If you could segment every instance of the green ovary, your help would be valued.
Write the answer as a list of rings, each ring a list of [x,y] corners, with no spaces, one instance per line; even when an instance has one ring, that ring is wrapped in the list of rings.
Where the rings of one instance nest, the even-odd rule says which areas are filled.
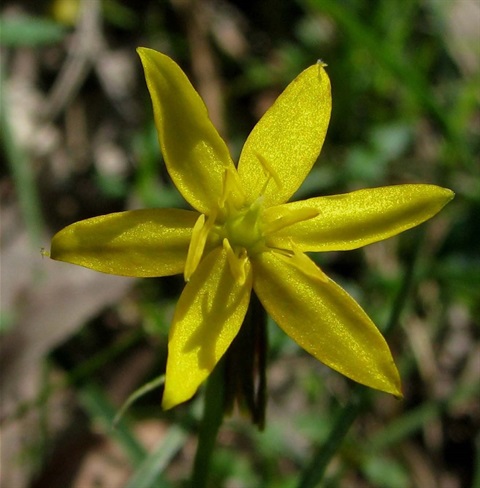
[[[227,216],[223,225],[217,227],[217,233],[221,239],[227,238],[233,248],[237,251],[244,248],[250,256],[258,253],[265,249],[263,226],[261,217],[262,211],[261,202],[258,200],[248,207],[240,210],[232,212]]]

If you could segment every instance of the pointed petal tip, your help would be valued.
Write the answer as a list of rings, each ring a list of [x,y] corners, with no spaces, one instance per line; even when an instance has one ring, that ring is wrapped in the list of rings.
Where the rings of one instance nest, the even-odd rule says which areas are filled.
[[[144,65],[148,58],[150,58],[153,60],[154,57],[161,58],[165,58],[170,59],[168,56],[154,49],[140,46],[136,48],[136,51],[140,58],[142,62]]]
[[[137,55],[138,54],[141,58],[141,56],[148,55],[148,51],[149,52],[155,51],[153,49],[141,46],[140,46],[136,48]]]
[[[431,198],[432,209],[435,205],[437,210],[432,213],[432,216],[439,212],[444,207],[455,197],[455,192],[450,189],[434,185],[424,184],[426,185],[418,185],[419,188],[425,188],[429,194]]]
[[[398,379],[395,383],[386,393],[390,393],[391,394],[398,400],[402,400],[404,397],[401,384],[399,377]]]
[[[447,199],[447,203],[452,200],[455,196],[455,192],[447,188],[442,188],[442,191],[443,189],[445,196],[446,201]]]
[[[145,59],[148,55],[149,51],[151,51],[151,49],[144,47],[138,47],[137,46],[136,51],[143,65]]]
[[[367,375],[362,378],[356,377],[341,370],[336,368],[333,368],[342,374],[366,387],[391,395],[398,400],[402,400],[404,396],[403,394],[401,380],[398,370],[392,358],[392,360],[387,363],[383,363],[382,370],[379,375],[379,371]]]
[[[372,385],[372,387],[381,391],[385,393],[393,395],[396,399],[400,400],[404,398],[402,387],[400,375],[397,368],[395,364],[392,359],[390,370],[387,374],[387,371],[381,381],[383,384],[380,386],[376,385]]]
[[[403,395],[401,377],[390,350],[388,347],[386,340],[385,345],[387,344],[389,360],[385,356],[382,361],[378,358],[383,364],[380,371],[373,374],[371,376],[364,384],[369,387],[391,395],[398,399],[403,399]]]
[[[166,395],[164,392],[161,405],[163,410],[169,410],[184,402],[189,400],[192,397],[186,398],[175,398],[175,395],[169,394]]]
[[[432,198],[436,197],[437,199],[442,201],[443,205],[445,205],[452,200],[455,196],[455,192],[448,188],[442,187],[437,185],[429,184],[418,184],[417,187],[421,190],[425,189],[425,191],[429,193]],[[405,185],[406,189],[410,186],[412,187],[415,185]]]

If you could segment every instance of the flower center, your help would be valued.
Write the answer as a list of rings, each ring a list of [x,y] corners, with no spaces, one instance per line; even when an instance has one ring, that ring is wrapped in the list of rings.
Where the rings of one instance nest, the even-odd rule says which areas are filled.
[[[225,249],[232,273],[237,280],[241,282],[245,279],[245,273],[248,257],[265,249],[262,219],[262,197],[258,198],[253,204],[245,205],[245,198],[239,185],[237,171],[226,169],[224,177],[224,186],[217,205],[208,216],[201,214],[194,226],[186,260],[184,274],[187,282],[200,263],[206,248],[221,246]]]
[[[226,238],[236,252],[245,249],[249,255],[255,254],[261,251],[264,247],[264,234],[261,216],[262,210],[262,206],[261,197],[250,206],[239,210],[233,210],[226,217],[224,223],[214,227],[216,232],[222,240]]]
[[[268,246],[267,239],[269,235],[296,223],[316,217],[318,213],[317,209],[308,207],[292,208],[282,206],[264,211],[263,196],[258,197],[256,201],[247,205],[238,181],[237,171],[226,169],[224,177],[224,187],[217,206],[207,215],[201,214],[193,228],[184,271],[185,280],[188,281],[202,259],[205,250],[220,246],[224,248],[229,265],[233,275],[238,282],[243,283],[245,279],[249,258],[267,250]],[[271,178],[279,185],[278,179],[268,163],[259,155],[259,160],[268,175],[267,183]],[[296,253],[291,249],[282,250],[289,255]]]

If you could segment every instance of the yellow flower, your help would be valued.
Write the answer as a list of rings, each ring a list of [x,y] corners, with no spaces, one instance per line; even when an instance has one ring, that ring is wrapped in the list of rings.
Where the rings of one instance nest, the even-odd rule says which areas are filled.
[[[313,198],[285,204],[301,184],[317,159],[327,131],[331,109],[330,82],[322,64],[318,63],[305,70],[291,83],[257,124],[247,139],[236,169],[226,146],[209,119],[205,105],[178,65],[168,57],[151,49],[139,48],[152,101],[160,145],[171,179],[194,210],[152,209],[121,212],[77,222],[58,232],[52,240],[51,257],[111,274],[139,277],[156,277],[184,273],[187,284],[179,299],[170,331],[163,407],[170,408],[191,398],[227,350],[238,333],[246,314],[252,288],[268,313],[288,335],[315,358],[357,382],[399,396],[401,392],[399,375],[385,340],[361,307],[338,285],[326,276],[304,252],[350,250],[384,239],[416,226],[435,215],[453,196],[453,192],[433,185],[415,184],[361,190],[346,194]]]

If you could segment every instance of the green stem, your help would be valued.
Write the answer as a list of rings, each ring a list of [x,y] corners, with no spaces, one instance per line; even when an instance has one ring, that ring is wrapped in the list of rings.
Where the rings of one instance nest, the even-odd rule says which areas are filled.
[[[241,409],[245,408],[249,413],[254,424],[263,430],[265,419],[266,395],[266,352],[267,344],[266,315],[257,297],[253,293],[249,309],[239,333],[222,359],[209,377],[205,393],[205,399],[203,417],[200,425],[197,448],[191,482],[191,488],[203,488],[207,486],[212,456],[217,435],[223,419],[225,412],[230,412],[236,403]]]
[[[411,238],[415,245],[412,251],[406,266],[403,279],[400,288],[392,306],[391,312],[385,328],[381,331],[384,335],[388,335],[399,323],[401,315],[409,297],[410,292],[415,283],[415,270],[424,242],[426,231],[426,227],[422,227],[411,230]]]
[[[266,319],[266,313],[256,295],[252,293],[249,307],[240,331],[232,343],[225,356],[225,413],[231,413],[236,405],[241,411],[249,415],[253,424],[257,425],[260,430],[264,429],[265,421],[266,397],[266,360],[268,337]]]
[[[11,116],[5,95],[4,63],[0,63],[0,106],[2,109],[0,112],[0,139],[3,144],[6,158],[9,165],[17,194],[19,205],[31,245],[34,247],[39,247],[41,241],[44,224],[40,206],[34,171],[32,167],[32,163],[23,147],[17,141],[10,122]]]
[[[350,428],[357,417],[365,408],[368,404],[370,396],[370,390],[360,385],[355,385],[351,400],[343,407],[339,411],[333,423],[333,427],[325,443],[314,455],[310,463],[305,470],[297,488],[313,488],[319,486],[324,476],[326,470],[332,458],[338,450]],[[415,267],[422,247],[423,237],[425,233],[423,229],[417,229],[416,243],[407,265],[400,289],[392,307],[389,319],[386,326],[383,331],[384,334],[390,333],[398,324],[402,312],[407,302],[408,297],[415,280]]]
[[[205,393],[204,410],[199,431],[198,442],[191,481],[191,488],[205,488],[207,485],[212,456],[214,450],[216,438],[223,419],[224,409],[224,372],[223,361],[220,361],[208,379]]]
[[[308,468],[305,470],[298,486],[300,488],[312,488],[318,486],[322,479],[328,466],[330,461],[338,450],[350,428],[357,417],[362,411],[366,401],[368,391],[359,385],[355,385],[355,391],[353,397],[348,404],[339,410],[333,423],[333,427],[327,440],[323,447],[316,452]]]

